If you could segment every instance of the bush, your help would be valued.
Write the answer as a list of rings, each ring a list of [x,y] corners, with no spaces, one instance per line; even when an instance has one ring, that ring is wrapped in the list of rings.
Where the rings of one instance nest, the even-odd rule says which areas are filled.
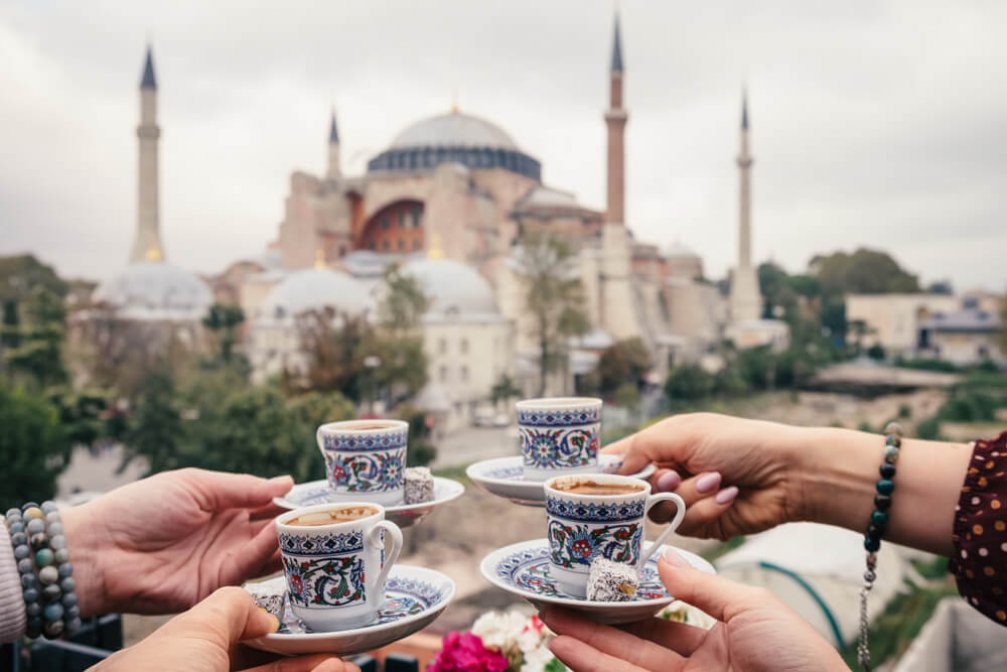
[[[992,421],[996,419],[996,410],[1000,404],[998,398],[988,394],[969,392],[971,393],[958,394],[947,401],[941,409],[939,414],[941,419],[954,422],[975,422]]]
[[[637,407],[640,402],[640,394],[637,384],[633,382],[626,382],[619,386],[616,390],[613,396],[613,401],[616,406],[633,409]]]
[[[669,399],[686,401],[707,399],[713,393],[715,380],[712,375],[699,366],[690,364],[677,367],[671,371],[665,383],[664,390]]]
[[[953,373],[958,371],[958,367],[954,364],[945,360],[935,359],[914,359],[908,360],[900,357],[895,360],[895,366],[905,368],[928,371],[939,372]]]
[[[928,440],[936,440],[940,438],[939,430],[940,426],[939,419],[935,416],[921,421],[916,425],[916,433],[918,438]]]
[[[907,403],[901,403],[898,409],[898,417],[902,419],[907,419],[912,417],[912,410],[911,406]]]

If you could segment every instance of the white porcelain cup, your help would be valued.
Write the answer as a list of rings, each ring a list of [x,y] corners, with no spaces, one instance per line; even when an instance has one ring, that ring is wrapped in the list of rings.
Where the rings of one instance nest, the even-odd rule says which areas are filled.
[[[325,504],[291,510],[277,518],[276,526],[291,610],[309,629],[320,632],[360,627],[375,622],[384,599],[385,584],[389,571],[397,559],[402,546],[401,530],[393,523],[384,520],[385,512],[380,505],[364,502],[336,504]]]
[[[374,419],[326,423],[317,429],[316,438],[326,464],[326,475],[330,489],[343,501],[370,501],[386,506],[401,504],[403,500],[408,432],[408,422],[391,419]]]
[[[634,565],[641,572],[649,559],[678,527],[685,515],[686,506],[681,497],[673,493],[651,494],[651,486],[645,481],[625,476],[605,474],[580,474],[554,477],[544,484],[550,549],[550,573],[562,591],[574,597],[585,598],[591,561],[600,556],[610,560]],[[645,516],[653,506],[664,501],[675,502],[677,509],[675,516],[645,553],[642,549]],[[611,489],[609,494],[574,492],[577,486],[597,491]]]
[[[587,397],[527,399],[517,402],[516,409],[525,479],[540,481],[562,474],[597,471],[600,435],[602,400]]]

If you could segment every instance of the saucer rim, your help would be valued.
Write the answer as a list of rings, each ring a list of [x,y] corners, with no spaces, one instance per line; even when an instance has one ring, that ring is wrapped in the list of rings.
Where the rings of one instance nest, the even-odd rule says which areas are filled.
[[[466,469],[466,476],[474,482],[480,485],[487,483],[504,487],[524,488],[530,492],[542,491],[541,503],[544,503],[544,481],[534,481],[513,479],[495,478],[481,473],[491,463],[520,462],[522,456],[503,456],[505,457],[490,458],[472,463]],[[648,463],[644,468],[637,472],[625,476],[645,480],[654,474],[658,468],[652,463]],[[492,492],[490,493],[510,499],[515,499],[505,495]],[[587,474],[608,473],[607,472],[577,472]],[[539,502],[539,499],[525,501]]]
[[[307,633],[271,633],[251,641],[274,642],[321,641],[334,637],[355,637],[363,635],[382,633],[393,628],[405,626],[442,611],[453,601],[457,588],[455,582],[447,574],[430,568],[413,565],[396,565],[391,570],[388,577],[419,578],[429,577],[444,583],[446,588],[444,598],[436,604],[414,614],[408,615],[398,620],[349,629]],[[283,581],[285,577],[281,575],[263,582]]]
[[[581,599],[570,597],[557,597],[528,592],[513,584],[505,582],[497,576],[495,570],[504,556],[522,552],[529,548],[544,546],[548,548],[548,538],[540,538],[515,543],[495,549],[483,557],[480,563],[480,571],[484,578],[496,587],[530,601],[546,603],[583,610],[603,611],[610,609],[620,610],[641,609],[650,607],[659,608],[678,599],[670,594],[666,597],[618,602]],[[671,549],[687,560],[692,567],[710,574],[717,574],[714,566],[697,554],[669,544],[662,544],[657,553]],[[650,548],[653,542],[647,540],[645,548]]]
[[[400,504],[393,506],[384,506],[385,514],[406,514],[425,507],[433,508],[457,499],[465,493],[465,485],[453,478],[434,476],[435,488],[438,481],[449,483],[453,490],[444,498],[411,504]],[[294,510],[307,505],[296,504],[288,499],[289,492],[285,495],[272,498],[273,504],[283,509]],[[291,490],[301,487],[306,488],[310,486],[325,484],[327,479],[320,479],[301,483],[295,483]]]

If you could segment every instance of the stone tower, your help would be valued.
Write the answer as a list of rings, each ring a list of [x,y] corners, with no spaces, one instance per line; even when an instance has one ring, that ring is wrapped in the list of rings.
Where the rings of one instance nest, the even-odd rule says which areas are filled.
[[[158,149],[160,134],[160,129],[157,123],[157,86],[151,49],[148,45],[140,86],[140,123],[137,129],[139,145],[137,230],[130,258],[131,263],[147,260],[161,260],[164,254],[159,231],[159,188]]]
[[[758,282],[757,271],[752,264],[751,241],[751,168],[753,161],[749,149],[749,119],[747,107],[747,94],[743,92],[740,137],[740,151],[737,161],[740,173],[738,261],[732,278],[730,299],[731,319],[735,324],[760,319],[762,302]]]
[[[337,180],[341,178],[340,145],[335,109],[333,109],[331,115],[331,119],[328,143],[328,156],[326,177],[331,180]]]
[[[606,222],[602,232],[601,257],[601,304],[599,312],[603,329],[616,340],[638,337],[641,333],[632,286],[631,240],[625,222],[625,190],[624,135],[628,114],[623,107],[623,81],[624,71],[619,18],[616,14],[609,76],[610,86],[609,108],[605,114],[608,135],[607,168],[607,197]]]

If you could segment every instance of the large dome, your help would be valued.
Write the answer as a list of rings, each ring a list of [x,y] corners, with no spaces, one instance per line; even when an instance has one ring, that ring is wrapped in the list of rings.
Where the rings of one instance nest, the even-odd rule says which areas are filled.
[[[486,279],[473,268],[460,262],[444,259],[424,259],[409,261],[402,268],[402,273],[416,279],[431,301],[427,316],[436,317],[452,311],[465,316],[486,315],[496,315],[498,310],[492,289]]]
[[[368,311],[372,305],[366,288],[359,282],[345,273],[323,268],[312,268],[291,273],[273,288],[263,304],[263,316],[276,319],[291,317],[312,310],[331,308],[341,313],[360,315]]]
[[[431,117],[413,124],[397,135],[391,144],[391,148],[432,147],[464,147],[497,148],[518,150],[517,146],[507,133],[497,126],[481,118],[457,112]]]
[[[212,295],[206,284],[196,275],[173,265],[160,261],[147,261],[130,264],[122,273],[99,285],[92,297],[95,303],[104,304],[116,310],[118,315],[126,319],[147,320],[169,320],[174,321],[199,320],[206,314],[213,301]]]
[[[511,137],[495,124],[478,117],[454,111],[447,114],[427,118],[408,127],[396,136],[389,148],[368,162],[368,172],[412,172],[430,170],[443,163],[459,163],[473,170],[488,169],[502,169],[528,177],[537,182],[541,180],[541,164],[535,159],[521,151]]]

